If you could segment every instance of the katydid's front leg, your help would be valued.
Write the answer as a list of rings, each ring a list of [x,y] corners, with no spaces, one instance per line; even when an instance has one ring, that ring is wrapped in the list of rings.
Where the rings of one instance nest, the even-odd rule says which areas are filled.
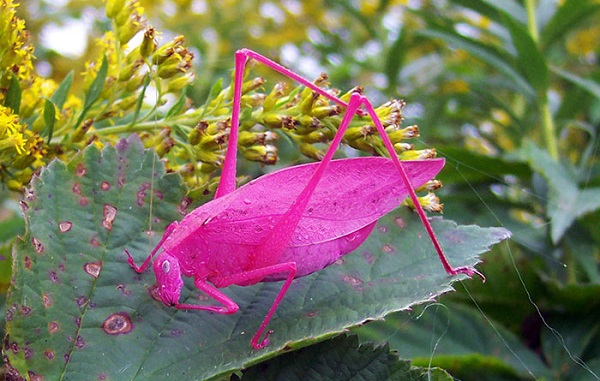
[[[151,261],[154,256],[162,246],[164,242],[178,226],[178,222],[175,221],[168,225],[160,241],[159,242],[146,259],[141,266],[138,267],[135,262],[130,253],[125,248],[125,252],[128,256],[127,263],[131,265],[137,273],[142,273],[150,265]]]
[[[184,310],[188,309],[209,311],[220,314],[232,314],[238,311],[239,307],[234,301],[215,287],[208,284],[205,279],[195,278],[194,285],[223,306],[186,304],[178,302],[183,285],[179,263],[176,258],[166,253],[162,253],[157,260],[154,267],[157,279],[157,294],[165,304]],[[253,348],[262,349],[269,344],[268,335],[273,332],[268,330],[263,339],[261,337],[278,306],[288,290],[296,274],[296,263],[289,262],[256,269],[210,280],[218,287],[225,287],[236,284],[255,283],[269,275],[287,273],[286,279],[258,330],[251,341]]]
[[[222,306],[214,306],[212,305],[208,306],[180,303],[175,303],[174,307],[178,309],[185,310],[191,309],[194,310],[204,310],[221,314],[233,314],[239,310],[239,306],[234,301],[214,287],[208,284],[205,279],[194,279],[194,286],[216,301],[222,304]]]

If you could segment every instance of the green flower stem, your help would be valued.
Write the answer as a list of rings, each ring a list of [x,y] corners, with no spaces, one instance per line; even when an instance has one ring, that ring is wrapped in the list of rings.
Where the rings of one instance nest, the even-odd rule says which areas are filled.
[[[527,15],[528,27],[528,31],[533,40],[537,43],[539,39],[539,33],[537,27],[536,17],[535,12],[535,7],[538,0],[526,0],[525,2]]]
[[[186,119],[187,120],[179,119],[171,119],[169,120],[156,120],[138,123],[132,126],[131,124],[125,124],[110,126],[111,127],[100,128],[94,131],[95,134],[100,135],[122,134],[125,133],[149,131],[155,130],[159,130],[166,127],[172,127],[177,125],[182,126],[189,125],[193,123],[194,121]]]
[[[556,138],[554,121],[551,112],[548,102],[547,97],[544,97],[540,106],[542,117],[542,123],[545,140],[547,149],[549,153],[553,159],[557,160],[559,159],[558,148],[558,144]]]
[[[558,152],[558,144],[556,139],[555,126],[551,111],[547,99],[546,93],[545,91],[539,102],[539,110],[542,117],[542,127],[546,148],[553,159],[558,160],[559,157]],[[539,39],[539,34],[535,12],[535,7],[538,0],[525,0],[525,4],[527,13],[528,27],[528,31],[534,42],[538,43]]]

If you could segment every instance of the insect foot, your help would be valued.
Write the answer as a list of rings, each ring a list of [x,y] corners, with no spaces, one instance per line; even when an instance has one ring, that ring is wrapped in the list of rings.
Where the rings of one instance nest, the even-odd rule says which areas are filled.
[[[454,275],[464,274],[468,276],[469,277],[473,277],[471,276],[475,275],[479,276],[482,280],[482,282],[485,282],[486,280],[485,276],[480,272],[476,269],[465,266],[462,267],[452,268],[449,271],[450,275],[456,276]]]

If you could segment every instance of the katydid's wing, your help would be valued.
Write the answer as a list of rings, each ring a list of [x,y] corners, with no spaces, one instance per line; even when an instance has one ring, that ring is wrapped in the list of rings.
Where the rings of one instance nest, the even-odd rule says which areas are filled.
[[[311,245],[345,236],[370,224],[397,207],[409,195],[391,159],[381,157],[363,157],[336,160],[332,161],[317,186],[289,242],[288,247]],[[282,169],[254,180],[229,194],[205,204],[188,215],[180,225],[185,225],[186,220],[193,223],[188,226],[202,226],[201,234],[209,242],[218,242],[232,244],[260,245],[271,231],[281,226],[281,219],[301,193],[319,163],[311,163]],[[402,161],[403,166],[415,188],[433,178],[444,166],[444,158],[416,161]]]

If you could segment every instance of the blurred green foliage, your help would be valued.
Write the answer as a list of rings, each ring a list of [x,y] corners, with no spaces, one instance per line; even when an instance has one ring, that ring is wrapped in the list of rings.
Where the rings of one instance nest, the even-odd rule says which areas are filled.
[[[405,125],[419,124],[423,140],[415,144],[421,148],[434,147],[449,162],[441,176],[446,217],[460,222],[504,226],[513,232],[512,242],[487,255],[481,269],[489,279],[485,284],[465,283],[465,288],[439,301],[456,307],[455,319],[442,317],[437,323],[453,325],[448,328],[481,333],[481,340],[502,337],[508,343],[509,357],[500,356],[495,344],[488,347],[469,345],[456,334],[439,353],[425,339],[419,347],[408,342],[415,332],[431,333],[433,342],[439,338],[429,324],[437,315],[424,320],[419,312],[399,322],[369,324],[359,332],[366,338],[391,341],[402,357],[422,359],[421,365],[438,365],[463,379],[526,379],[597,380],[600,367],[600,322],[588,319],[600,313],[600,167],[597,154],[600,117],[600,72],[598,63],[600,46],[600,3],[596,0],[566,0],[328,1],[324,0],[271,2],[258,0],[196,1],[140,1],[146,16],[161,33],[160,46],[184,34],[187,48],[195,55],[192,65],[197,78],[186,93],[194,105],[204,105],[219,79],[230,77],[234,50],[244,47],[256,50],[312,78],[324,70],[335,87],[346,89],[361,84],[376,105],[400,96],[409,104],[404,110]],[[35,52],[37,68],[58,84],[63,83],[71,71],[82,72],[89,57],[101,57],[95,40],[111,27],[99,2],[81,0],[59,5],[44,1],[24,1],[16,11],[27,22]],[[87,44],[80,55],[62,55],[39,36],[48,36],[50,26],[65,26],[85,19]],[[253,71],[267,78],[271,85],[282,79],[257,66]],[[76,75],[71,86],[72,94],[85,87],[85,79]],[[282,153],[280,165],[299,160],[295,153]],[[0,215],[0,222],[19,218],[10,213]],[[527,356],[535,356],[541,363],[530,363]],[[2,79],[6,84],[14,83],[16,77]],[[42,128],[48,130],[48,120],[41,120]],[[36,106],[43,116],[44,102]],[[559,337],[548,326],[558,328]],[[431,307],[421,314],[433,313]]]

